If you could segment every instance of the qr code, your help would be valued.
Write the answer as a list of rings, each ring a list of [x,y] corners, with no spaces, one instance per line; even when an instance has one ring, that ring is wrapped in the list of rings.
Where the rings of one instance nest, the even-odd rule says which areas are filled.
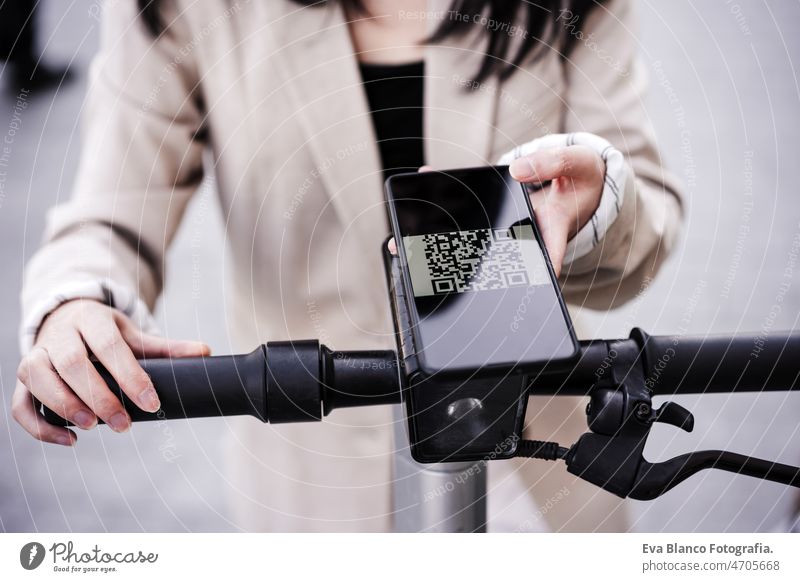
[[[423,249],[429,273],[433,294],[440,294],[501,289],[531,285],[523,256],[520,241],[515,239],[513,229],[479,229],[475,230],[430,234],[422,236]]]

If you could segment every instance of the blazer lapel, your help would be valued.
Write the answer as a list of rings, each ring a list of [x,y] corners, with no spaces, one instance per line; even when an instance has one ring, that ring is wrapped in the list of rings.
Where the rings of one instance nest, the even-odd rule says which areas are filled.
[[[478,24],[470,23],[471,31],[467,36],[447,39],[444,44],[432,45],[426,48],[425,118],[425,151],[426,163],[438,169],[478,166],[492,164],[496,161],[488,159],[491,149],[499,88],[495,80],[490,79],[471,92],[467,87],[482,63],[486,39],[485,30]],[[441,16],[429,21],[429,33],[433,32],[443,18],[449,18],[450,0],[429,0],[429,13]]]
[[[280,23],[272,28],[274,58],[282,64],[288,89],[296,101],[298,116],[307,134],[309,146],[324,184],[341,219],[348,225],[358,223],[362,229],[386,231],[380,156],[356,58],[343,12],[338,2],[330,2],[321,7],[303,8],[287,1],[266,2],[274,23]],[[469,35],[425,48],[424,122],[426,163],[440,169],[485,165],[495,163],[489,159],[498,91],[493,79],[472,92],[464,87],[482,62],[485,36],[477,23]],[[429,11],[446,19],[450,0],[429,0]],[[379,219],[363,220],[363,213],[378,207],[383,216]],[[441,20],[429,18],[429,32],[433,31]]]
[[[343,12],[338,2],[330,2],[321,7],[302,8],[285,1],[269,1],[270,9],[277,11],[280,25],[275,28],[273,58],[282,64],[287,88],[295,102],[298,118],[306,133],[310,150],[315,160],[315,169],[329,194],[337,213],[345,224],[373,233],[378,228],[382,237],[388,225],[383,207],[383,192],[380,156],[358,65]]]

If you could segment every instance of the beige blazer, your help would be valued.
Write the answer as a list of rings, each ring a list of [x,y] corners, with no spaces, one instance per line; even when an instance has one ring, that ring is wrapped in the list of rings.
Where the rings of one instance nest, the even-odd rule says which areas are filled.
[[[176,0],[169,33],[152,40],[136,18],[133,0],[106,2],[101,50],[94,64],[84,112],[84,150],[73,195],[49,213],[44,244],[28,265],[22,299],[27,314],[69,282],[107,279],[134,292],[152,309],[165,279],[164,254],[202,177],[214,174],[230,249],[228,309],[231,334],[242,351],[268,340],[315,338],[338,350],[393,345],[380,251],[387,232],[379,154],[345,19],[336,1],[322,8],[302,8],[288,0]],[[602,135],[625,154],[632,174],[621,213],[597,248],[566,268],[562,288],[569,303],[603,309],[626,301],[655,273],[675,241],[680,218],[678,186],[663,170],[644,103],[645,71],[637,55],[634,15],[628,1],[616,0],[597,10],[584,27],[593,37],[579,41],[570,61],[563,64],[553,52],[500,85],[493,80],[470,92],[463,88],[482,58],[479,33],[426,48],[424,131],[426,163],[440,169],[491,164],[512,147],[548,133],[581,131]],[[319,425],[267,427],[247,418],[232,424],[231,487],[242,527],[267,530],[383,530],[390,525],[390,413],[384,408],[337,412]],[[432,0],[426,17],[432,30],[449,1]]]

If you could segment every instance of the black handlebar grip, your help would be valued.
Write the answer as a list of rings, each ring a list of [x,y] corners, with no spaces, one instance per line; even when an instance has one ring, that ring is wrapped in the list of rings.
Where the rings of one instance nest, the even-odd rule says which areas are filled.
[[[140,360],[140,364],[150,377],[161,402],[161,408],[156,413],[144,412],[125,395],[107,370],[97,363],[96,367],[113,392],[118,396],[134,422],[150,420],[160,420],[241,415],[252,415],[266,422],[267,416],[266,377],[266,357],[264,345],[249,354],[212,357]],[[69,423],[52,411],[43,407],[42,412],[49,423],[66,427]]]
[[[789,332],[772,332],[768,335],[708,336],[649,336],[639,328],[632,330],[631,337],[639,344],[644,362],[647,386],[653,394],[674,394],[793,390],[800,389],[800,334]]]

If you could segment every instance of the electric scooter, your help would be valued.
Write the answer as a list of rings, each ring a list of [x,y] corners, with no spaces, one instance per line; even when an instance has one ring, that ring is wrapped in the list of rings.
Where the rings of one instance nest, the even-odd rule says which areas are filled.
[[[314,340],[269,342],[248,354],[195,358],[141,360],[141,365],[151,377],[163,407],[156,413],[144,412],[129,400],[106,370],[95,364],[135,421],[249,415],[268,423],[315,422],[339,408],[403,404],[406,423],[397,423],[394,469],[395,530],[400,531],[483,532],[486,528],[486,473],[482,465],[492,460],[525,457],[565,463],[568,472],[622,498],[653,500],[704,469],[718,469],[800,488],[800,468],[721,450],[692,451],[663,462],[651,463],[642,454],[651,429],[659,422],[691,433],[695,419],[690,411],[671,400],[655,407],[653,397],[670,395],[798,390],[800,382],[800,334],[787,332],[764,335],[704,336],[651,336],[636,327],[626,339],[580,341],[580,357],[569,365],[545,365],[535,373],[480,376],[458,381],[422,378],[415,372],[398,259],[383,251],[396,332],[397,350],[335,351]],[[518,422],[531,395],[588,396],[586,433],[571,445],[522,438]],[[432,503],[422,503],[424,494],[445,487],[447,493]],[[53,424],[69,424],[54,412],[43,408],[46,418]]]

